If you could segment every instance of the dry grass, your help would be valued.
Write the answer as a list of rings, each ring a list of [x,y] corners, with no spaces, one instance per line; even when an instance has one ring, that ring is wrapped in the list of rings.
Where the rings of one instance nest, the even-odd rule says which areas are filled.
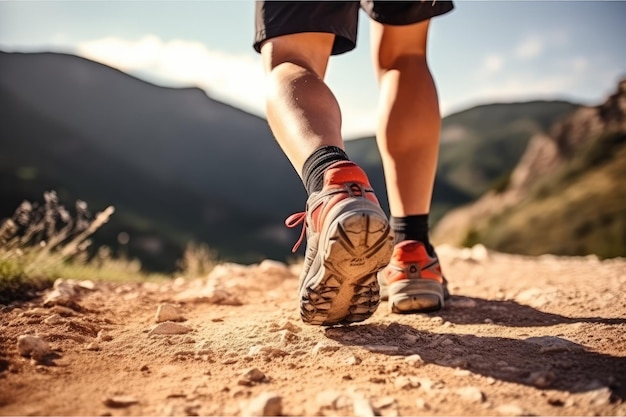
[[[60,204],[57,195],[54,191],[44,193],[44,204],[25,201],[16,209],[11,218],[4,219],[0,224],[0,303],[7,303],[12,300],[30,298],[32,292],[47,287],[58,277],[99,280],[133,280],[155,278],[142,272],[138,261],[113,257],[110,250],[105,247],[98,248],[96,255],[90,258],[86,252],[92,243],[89,238],[106,223],[114,212],[114,208],[110,206],[92,216],[85,201],[76,201],[73,213]]]

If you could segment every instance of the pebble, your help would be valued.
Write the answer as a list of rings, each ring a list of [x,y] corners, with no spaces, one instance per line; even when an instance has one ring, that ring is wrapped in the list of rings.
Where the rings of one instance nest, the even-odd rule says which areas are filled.
[[[341,407],[344,397],[342,393],[338,391],[334,390],[326,390],[318,393],[316,397],[316,401],[317,405],[320,409],[337,409]]]
[[[423,399],[425,398],[417,398],[415,402],[415,404],[418,409],[426,411],[430,409],[430,407],[428,403]]]
[[[391,396],[383,396],[371,401],[372,406],[377,410],[379,410],[397,406],[397,402],[395,398]]]
[[[353,415],[360,417],[374,417],[376,414],[372,406],[368,400],[363,396],[359,394],[352,394],[353,402]]]
[[[264,373],[257,368],[253,368],[244,372],[238,382],[238,385],[252,386],[258,383],[267,382],[268,378]]]
[[[362,361],[362,359],[354,355],[350,355],[343,361],[348,365],[359,365]]]
[[[463,399],[475,403],[481,403],[485,401],[485,396],[483,392],[479,388],[471,386],[466,386],[456,390],[457,394]]]
[[[412,354],[414,355],[407,356],[405,359],[406,362],[411,365],[414,366],[418,367],[424,365],[424,361],[421,356],[417,354]]]
[[[498,414],[502,415],[511,416],[521,416],[525,415],[523,408],[515,404],[505,404],[498,406],[495,410]]]
[[[207,341],[205,340],[201,342],[197,348],[196,354],[199,355],[207,355],[212,353],[211,344]]]
[[[248,356],[256,356],[262,354],[267,357],[271,358],[288,356],[289,354],[288,352],[269,346],[256,345],[251,347],[248,353]]]
[[[320,353],[331,353],[337,351],[341,348],[341,346],[336,344],[330,344],[326,342],[320,341],[313,347],[311,352],[314,356]]]
[[[61,315],[57,314],[53,314],[44,320],[44,324],[45,323],[49,325],[56,325],[64,322],[64,320]]]
[[[100,330],[97,334],[96,340],[99,341],[103,342],[107,342],[113,340],[113,336],[106,334],[105,334],[104,330]]]
[[[104,405],[111,408],[123,408],[139,403],[138,399],[132,396],[128,395],[113,395],[115,396],[106,397],[103,401]]]
[[[168,321],[175,322],[179,321],[183,321],[186,319],[182,316],[178,307],[172,304],[163,303],[158,306],[155,319],[157,323],[167,322]]]
[[[170,322],[165,322],[157,325],[151,329],[148,335],[158,334],[159,335],[166,335],[185,334],[191,332],[192,330],[190,327],[176,323]]]
[[[261,394],[249,402],[241,411],[241,415],[246,417],[257,416],[280,416],[283,414],[282,409],[282,397],[275,393],[267,392]]]
[[[296,334],[290,331],[285,329],[278,332],[279,337],[279,341],[284,344],[297,343],[300,339],[300,337]]]
[[[100,349],[99,343],[93,342],[91,343],[90,343],[85,346],[85,350],[94,351],[99,351]]]
[[[80,286],[73,280],[66,280],[59,278],[54,282],[52,291],[45,296],[43,302],[44,307],[51,307],[57,305],[68,307],[76,310],[80,308],[77,302]]]
[[[21,356],[29,357],[39,362],[44,359],[47,355],[51,353],[50,349],[47,343],[42,339],[36,336],[26,335],[22,335],[18,337],[17,344],[18,351]]]
[[[416,388],[420,386],[420,382],[419,381],[416,377],[406,376],[399,376],[401,377],[397,377],[394,381],[394,385],[396,389],[405,389]]]

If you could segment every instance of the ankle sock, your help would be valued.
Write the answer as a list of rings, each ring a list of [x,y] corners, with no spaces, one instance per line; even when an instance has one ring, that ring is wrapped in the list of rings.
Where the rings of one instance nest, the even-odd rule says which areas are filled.
[[[338,147],[334,146],[325,146],[318,149],[309,156],[303,165],[302,174],[302,181],[309,196],[313,193],[321,191],[323,187],[324,173],[329,166],[338,161],[350,161],[345,151]]]
[[[427,251],[430,256],[434,256],[434,249],[430,243],[429,236],[428,214],[424,214],[422,215],[412,215],[401,217],[396,217],[392,216],[390,220],[390,225],[395,235],[394,243],[397,244],[406,240],[415,240],[421,242],[425,245]]]

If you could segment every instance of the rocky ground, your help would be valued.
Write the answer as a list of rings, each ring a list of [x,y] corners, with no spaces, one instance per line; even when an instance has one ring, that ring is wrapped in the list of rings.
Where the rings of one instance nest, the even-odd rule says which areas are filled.
[[[177,279],[166,283],[122,284],[58,281],[55,289],[30,302],[0,307],[0,414],[5,415],[445,415],[626,415],[626,258],[600,261],[596,258],[525,257],[488,252],[478,245],[472,249],[438,248],[454,297],[437,314],[393,315],[384,302],[372,318],[358,325],[325,328],[302,324],[297,312],[296,297],[298,265],[288,266],[270,260],[253,266],[220,265],[207,277],[194,280]]]

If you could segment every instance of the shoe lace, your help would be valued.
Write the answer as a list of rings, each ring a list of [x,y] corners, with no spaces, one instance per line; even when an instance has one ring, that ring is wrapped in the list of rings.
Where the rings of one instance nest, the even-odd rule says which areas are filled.
[[[296,252],[304,239],[306,230],[306,222],[305,222],[307,211],[295,213],[289,216],[285,221],[285,225],[289,228],[293,228],[297,226],[302,223],[302,228],[300,236],[298,240],[295,244],[292,249],[292,253]]]

